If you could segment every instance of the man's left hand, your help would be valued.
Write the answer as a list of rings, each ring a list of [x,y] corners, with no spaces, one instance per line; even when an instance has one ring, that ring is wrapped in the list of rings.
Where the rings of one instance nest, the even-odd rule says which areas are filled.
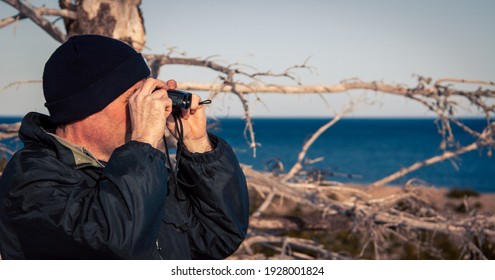
[[[204,105],[199,104],[201,100],[200,96],[193,94],[190,108],[187,110],[183,109],[180,117],[183,125],[182,130],[184,145],[189,152],[195,152],[202,153],[210,151],[214,148],[213,147],[209,139],[206,128],[207,120]],[[177,129],[181,129],[176,126],[173,115],[170,115],[167,119],[167,127],[175,138],[178,138]],[[174,80],[167,81],[167,86],[171,89],[176,89],[177,85]]]

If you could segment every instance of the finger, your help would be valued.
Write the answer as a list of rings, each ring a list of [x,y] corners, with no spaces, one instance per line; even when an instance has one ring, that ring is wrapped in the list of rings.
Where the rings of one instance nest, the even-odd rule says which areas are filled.
[[[149,78],[148,78],[143,85],[140,92],[144,94],[150,94],[156,90],[162,89],[166,90],[169,88],[168,87],[165,82],[157,79]]]
[[[189,110],[182,110],[181,114],[183,118],[187,120],[190,116],[196,113],[197,109],[201,108],[199,104],[199,103],[201,99],[202,98],[195,94],[192,95],[192,96]]]
[[[190,110],[188,109],[181,109],[181,118],[185,120],[187,120],[190,116]]]
[[[129,99],[130,102],[135,102],[138,97],[139,95],[140,97],[140,93],[142,88],[144,84],[144,81],[140,86],[136,88],[132,94]]]
[[[154,99],[161,99],[168,98],[168,94],[167,90],[163,89],[160,89],[153,91],[152,94],[147,95],[145,96]]]
[[[175,130],[175,123],[174,116],[175,115],[171,114],[167,117],[166,121],[166,125],[167,127],[174,137],[176,137]]]
[[[143,100],[147,100],[145,101],[154,104],[160,104],[160,108],[164,108],[167,116],[169,114],[172,112],[172,106],[173,104],[172,99],[169,98],[166,90],[164,89],[158,89],[160,90],[155,90],[152,94],[146,95],[145,96]]]
[[[129,98],[129,103],[134,103],[137,96],[137,94],[139,91],[139,89],[138,89],[134,90],[134,91]]]
[[[173,107],[172,109],[172,107],[173,103],[171,99],[167,97],[166,96],[165,104],[165,108],[166,114],[167,116],[171,114],[172,112]]]
[[[175,80],[171,79],[166,82],[166,83],[169,88],[169,89],[174,90],[177,88],[177,82]]]
[[[195,114],[198,109],[202,108],[202,105],[199,105],[200,100],[201,102],[201,97],[199,95],[193,94],[192,97],[190,110],[190,114]]]

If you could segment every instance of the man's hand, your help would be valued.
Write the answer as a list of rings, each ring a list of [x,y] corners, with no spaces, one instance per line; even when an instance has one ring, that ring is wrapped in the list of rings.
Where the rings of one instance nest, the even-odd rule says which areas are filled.
[[[168,98],[167,91],[168,87],[163,81],[155,79],[149,78],[144,81],[142,86],[134,92],[134,93],[129,99],[129,112],[131,124],[132,125],[131,140],[134,140],[151,144],[154,148],[159,148],[163,141],[163,137],[166,127],[167,117],[169,117],[172,111],[172,100]]]
[[[201,100],[200,96],[193,94],[190,109],[188,110],[182,110],[181,117],[180,115],[183,125],[183,130],[184,144],[189,152],[197,152],[202,153],[213,150],[213,148],[207,134],[206,126],[207,120],[204,108],[204,105],[198,104]],[[177,127],[176,127],[173,115],[167,117],[167,126],[174,137],[178,139]],[[167,83],[169,89],[176,89],[177,85],[174,80],[169,80]]]

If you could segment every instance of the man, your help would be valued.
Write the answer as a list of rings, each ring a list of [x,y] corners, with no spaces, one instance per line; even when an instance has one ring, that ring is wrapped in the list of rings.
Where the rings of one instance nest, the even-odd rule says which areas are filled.
[[[245,178],[230,146],[222,139],[207,133],[205,112],[198,95],[193,96],[190,109],[181,111],[183,143],[177,147],[177,175],[172,174],[171,167],[167,168],[163,137],[167,127],[174,136],[180,134],[172,113],[172,103],[166,91],[175,88],[175,83],[149,78],[150,72],[142,56],[129,46],[117,40],[96,35],[83,35],[73,37],[59,47],[46,63],[43,75],[43,91],[50,116],[34,113],[27,114],[24,118],[19,133],[25,147],[13,156],[0,179],[0,253],[4,259],[223,259],[235,251],[245,236],[248,223],[248,200]]]

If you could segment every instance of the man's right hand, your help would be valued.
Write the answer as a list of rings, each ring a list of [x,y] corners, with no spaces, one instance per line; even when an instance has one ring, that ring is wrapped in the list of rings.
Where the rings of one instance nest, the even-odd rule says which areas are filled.
[[[153,147],[158,148],[163,141],[163,137],[166,127],[166,120],[172,111],[172,100],[168,97],[167,92],[168,87],[165,82],[157,79],[149,78],[144,81],[142,86],[129,98],[129,111],[131,126],[131,140],[152,144]]]

